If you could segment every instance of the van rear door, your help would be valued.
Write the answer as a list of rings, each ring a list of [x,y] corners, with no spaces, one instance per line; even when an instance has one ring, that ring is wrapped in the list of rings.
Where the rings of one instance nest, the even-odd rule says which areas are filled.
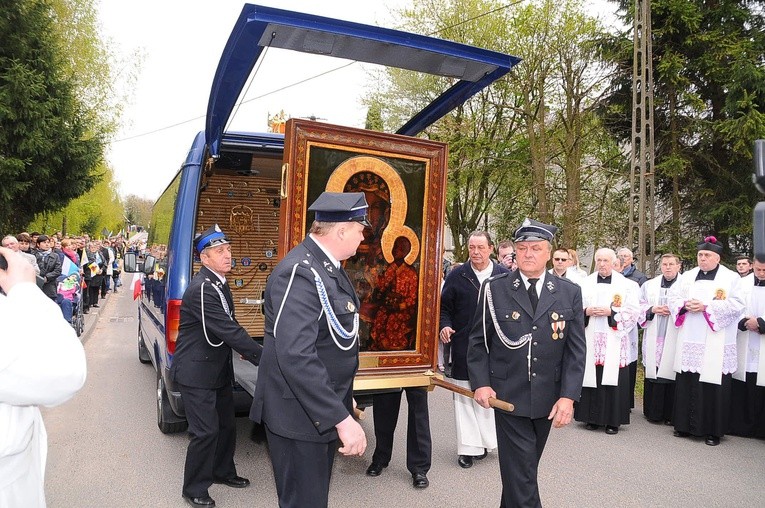
[[[273,47],[411,70],[456,79],[452,86],[397,130],[398,134],[415,136],[428,126],[507,73],[521,60],[517,57],[450,41],[384,28],[250,4],[245,4],[225,47],[213,80],[207,113],[206,140],[209,153],[214,158],[219,155],[221,138],[227,121],[246,82],[264,48]]]

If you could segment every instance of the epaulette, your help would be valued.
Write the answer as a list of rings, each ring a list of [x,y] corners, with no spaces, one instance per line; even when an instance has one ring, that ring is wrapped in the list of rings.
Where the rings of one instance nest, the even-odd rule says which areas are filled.
[[[511,275],[511,273],[504,272],[497,275],[490,276],[487,280],[492,281]]]

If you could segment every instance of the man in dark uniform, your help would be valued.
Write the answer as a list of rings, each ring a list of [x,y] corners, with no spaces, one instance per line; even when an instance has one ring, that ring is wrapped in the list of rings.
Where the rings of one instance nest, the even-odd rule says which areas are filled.
[[[257,365],[263,348],[235,321],[233,297],[224,275],[231,270],[231,248],[229,240],[216,224],[195,238],[195,247],[203,266],[191,281],[183,296],[180,312],[179,332],[171,372],[172,379],[177,383],[183,400],[191,438],[186,457],[182,495],[191,506],[214,507],[215,503],[207,491],[212,482],[238,488],[248,487],[250,481],[238,476],[234,462],[236,431],[232,387],[233,377],[232,348],[248,360]]]
[[[574,401],[579,399],[584,374],[586,347],[581,291],[578,285],[550,274],[545,269],[552,250],[551,244],[556,227],[527,219],[514,233],[518,270],[510,274],[504,274],[489,278],[481,287],[479,303],[469,341],[468,360],[469,377],[478,403],[488,409],[490,396],[508,401],[516,405],[513,414],[495,410],[500,470],[503,487],[501,508],[541,506],[537,482],[538,463],[543,451],[551,426],[560,427],[567,425],[572,419]]]
[[[354,255],[363,238],[363,230],[367,226],[367,203],[363,193],[337,193],[323,192],[307,210],[315,212],[315,219],[305,240],[289,252],[269,276],[265,294],[264,350],[250,415],[252,421],[264,423],[273,467],[280,508],[326,507],[337,438],[342,442],[341,454],[361,456],[366,448],[366,439],[363,429],[352,417],[352,384],[358,365],[359,300],[340,262]]]

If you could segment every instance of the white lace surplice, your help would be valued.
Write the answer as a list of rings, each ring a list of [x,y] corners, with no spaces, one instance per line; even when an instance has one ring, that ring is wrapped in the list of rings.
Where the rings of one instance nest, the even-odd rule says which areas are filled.
[[[744,308],[740,286],[741,276],[721,265],[714,280],[695,280],[700,269],[696,268],[682,275],[680,280],[671,287],[669,294],[669,303],[673,322],[679,327],[678,344],[674,365],[674,371],[700,373],[702,382],[721,384],[721,375],[734,372],[737,368],[736,342],[737,324]],[[690,312],[680,313],[686,302],[694,298],[703,302],[707,306],[704,312]]]
[[[609,326],[607,317],[590,317],[585,331],[587,346],[585,373],[583,387],[596,387],[595,365],[603,365],[603,377],[600,384],[614,386],[618,386],[618,369],[628,365],[629,332],[636,326],[640,311],[637,284],[625,278],[617,272],[613,272],[611,284],[597,283],[598,273],[593,273],[582,282],[583,308],[595,306],[612,307],[617,325],[616,330]]]

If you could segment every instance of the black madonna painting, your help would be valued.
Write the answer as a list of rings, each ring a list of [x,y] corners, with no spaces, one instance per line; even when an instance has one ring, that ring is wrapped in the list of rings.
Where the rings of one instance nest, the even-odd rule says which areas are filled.
[[[440,272],[446,175],[446,148],[444,144],[410,137],[336,126],[301,120],[290,120],[287,125],[282,205],[282,223],[279,255],[301,242],[313,219],[305,208],[322,192],[363,192],[369,205],[368,216],[371,227],[364,230],[364,238],[355,255],[344,262],[344,267],[352,281],[361,302],[359,334],[361,373],[385,370],[427,369],[433,366],[437,337]]]

